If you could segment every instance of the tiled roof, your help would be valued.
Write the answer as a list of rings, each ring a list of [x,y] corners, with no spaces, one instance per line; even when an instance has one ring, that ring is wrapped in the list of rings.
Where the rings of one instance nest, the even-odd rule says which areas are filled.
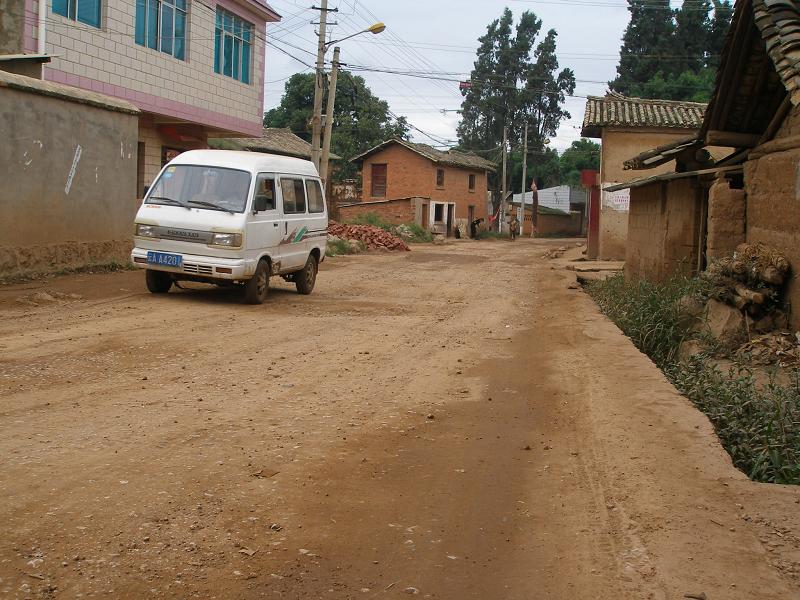
[[[311,159],[311,144],[294,134],[287,128],[264,128],[260,137],[248,138],[234,138],[230,140],[247,150],[289,156],[306,159]],[[341,159],[338,155],[331,153],[329,157],[333,160]]]
[[[442,151],[425,144],[415,143],[395,138],[384,142],[351,159],[351,163],[360,161],[392,144],[399,144],[435,163],[469,169],[495,171],[496,167],[494,163],[474,154],[452,150]]]
[[[796,1],[790,0],[752,0],[754,20],[766,44],[766,49],[794,105],[800,105],[800,7]]]
[[[691,130],[699,129],[703,121],[706,105],[702,103],[634,98],[629,98],[612,92],[603,97],[589,96],[587,100],[582,132],[583,137],[600,137],[602,128],[607,126],[637,128],[669,128]]]

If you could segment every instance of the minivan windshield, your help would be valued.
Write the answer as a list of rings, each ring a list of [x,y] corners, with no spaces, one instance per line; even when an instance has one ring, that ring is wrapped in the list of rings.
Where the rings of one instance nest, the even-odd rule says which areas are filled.
[[[146,200],[147,204],[163,204],[240,213],[244,212],[246,207],[251,176],[248,172],[228,168],[188,165],[173,165],[166,168],[152,187]]]

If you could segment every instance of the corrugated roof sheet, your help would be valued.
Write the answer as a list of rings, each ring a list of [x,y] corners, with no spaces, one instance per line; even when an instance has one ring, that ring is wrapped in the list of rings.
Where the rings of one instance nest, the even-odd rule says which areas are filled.
[[[288,128],[264,128],[260,137],[248,138],[232,138],[231,140],[246,150],[283,155],[306,159],[311,159],[311,144],[296,135]],[[341,159],[338,155],[331,153],[329,157],[333,160]]]
[[[582,134],[586,137],[601,137],[601,128],[609,126],[637,128],[667,128],[695,130],[700,128],[707,104],[702,103],[673,101],[653,99],[629,98],[615,92],[611,92],[603,97],[591,96],[587,98]]]
[[[416,153],[421,155],[435,163],[469,169],[495,171],[496,164],[474,154],[457,151],[452,149],[445,151],[438,150],[426,144],[415,143],[395,138],[384,142],[373,148],[351,159],[351,162],[359,161],[374,153],[379,151],[392,144],[398,144],[403,146]]]
[[[794,0],[753,0],[752,3],[755,22],[766,44],[766,49],[794,105],[800,105],[800,5]]]

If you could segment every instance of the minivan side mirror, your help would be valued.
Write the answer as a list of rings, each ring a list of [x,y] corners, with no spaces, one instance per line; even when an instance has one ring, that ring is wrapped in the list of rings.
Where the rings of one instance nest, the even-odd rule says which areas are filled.
[[[253,213],[255,214],[259,212],[266,211],[268,208],[268,198],[263,195],[256,195],[254,199],[253,208]]]

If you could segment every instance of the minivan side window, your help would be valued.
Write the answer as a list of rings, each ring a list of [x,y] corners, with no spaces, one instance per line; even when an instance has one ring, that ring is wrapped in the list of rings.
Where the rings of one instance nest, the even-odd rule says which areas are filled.
[[[324,210],[324,203],[320,183],[315,180],[306,180],[306,186],[308,202],[308,213],[322,213]]]
[[[276,209],[275,190],[275,175],[259,174],[256,180],[254,199],[254,208],[260,205],[265,206],[264,210],[271,211]]]
[[[283,200],[283,210],[284,214],[298,214],[306,212],[306,202],[304,186],[302,179],[289,179],[281,178],[280,182]]]

